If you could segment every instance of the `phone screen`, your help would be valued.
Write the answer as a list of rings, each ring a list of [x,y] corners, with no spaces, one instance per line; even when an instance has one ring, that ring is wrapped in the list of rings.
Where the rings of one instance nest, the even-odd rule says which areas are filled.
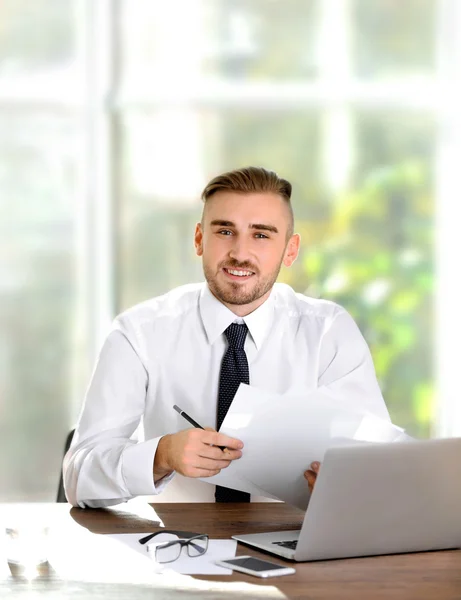
[[[251,557],[249,558],[238,558],[224,561],[230,565],[240,566],[257,572],[267,571],[271,570],[274,571],[284,569],[287,567],[283,566],[277,565],[268,561],[261,560],[256,558]]]

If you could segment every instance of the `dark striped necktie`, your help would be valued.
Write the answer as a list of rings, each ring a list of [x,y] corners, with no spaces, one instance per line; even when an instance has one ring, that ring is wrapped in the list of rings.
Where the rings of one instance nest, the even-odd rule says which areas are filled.
[[[246,324],[240,324],[232,323],[224,332],[228,340],[229,344],[222,361],[220,374],[219,385],[217,415],[217,429],[219,429],[231,405],[240,383],[244,383],[249,384],[249,370],[247,358],[244,349],[244,345],[248,329]],[[215,496],[216,502],[250,502],[250,494],[220,486],[216,486]]]

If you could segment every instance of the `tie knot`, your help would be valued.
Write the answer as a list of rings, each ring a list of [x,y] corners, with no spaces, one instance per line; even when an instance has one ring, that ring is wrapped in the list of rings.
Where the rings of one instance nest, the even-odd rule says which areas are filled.
[[[229,346],[238,349],[243,349],[248,329],[246,324],[241,324],[233,323],[224,331],[229,343]]]

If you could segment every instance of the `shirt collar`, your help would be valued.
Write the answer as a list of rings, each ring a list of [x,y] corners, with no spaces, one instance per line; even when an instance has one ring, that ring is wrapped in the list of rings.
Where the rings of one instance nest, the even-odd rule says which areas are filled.
[[[210,290],[207,284],[204,284],[200,295],[199,306],[201,317],[209,343],[213,344],[216,340],[227,328],[231,323],[242,320],[215,297]],[[272,324],[274,312],[273,297],[273,290],[268,299],[259,307],[254,311],[243,318],[254,341],[257,349],[259,350]]]

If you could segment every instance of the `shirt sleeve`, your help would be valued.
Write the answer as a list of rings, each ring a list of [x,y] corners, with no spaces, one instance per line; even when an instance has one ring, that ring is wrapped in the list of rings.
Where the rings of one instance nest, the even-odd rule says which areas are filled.
[[[335,315],[323,336],[320,349],[319,374],[318,387],[325,386],[329,392],[342,401],[349,404],[355,410],[359,410],[390,421],[390,417],[378,384],[370,351],[357,325],[350,315],[346,311],[342,310]]]
[[[118,330],[111,332],[103,346],[97,362],[71,446],[64,459],[63,468],[64,485],[68,500],[73,506],[97,508],[121,503],[139,495],[154,495],[159,493],[172,478],[174,473],[154,483],[153,474],[153,463],[160,437],[139,443],[132,438],[143,417],[148,383],[148,374],[138,355],[124,334]]]

